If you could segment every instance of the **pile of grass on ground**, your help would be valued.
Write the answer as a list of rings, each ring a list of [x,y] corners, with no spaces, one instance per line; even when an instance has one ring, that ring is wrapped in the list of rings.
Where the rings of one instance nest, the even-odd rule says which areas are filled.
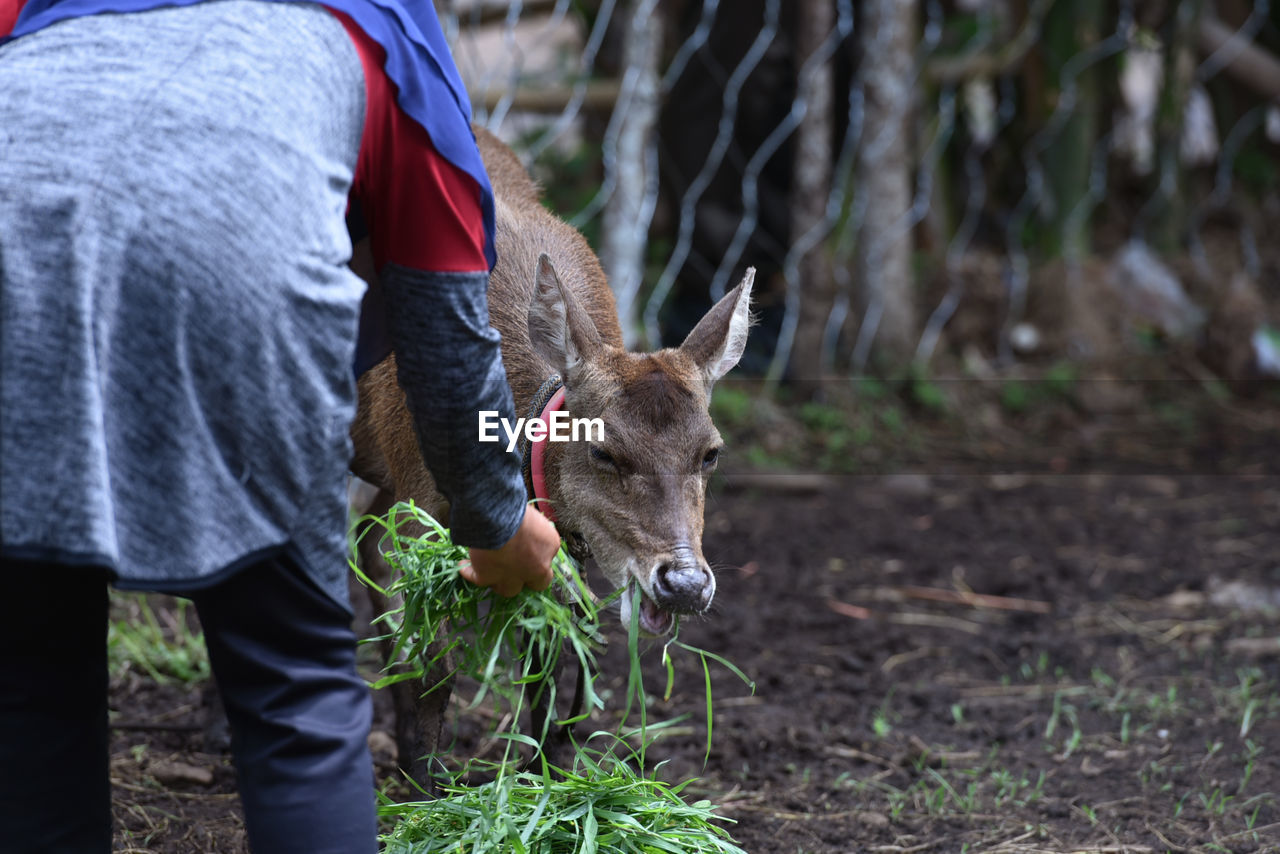
[[[380,815],[396,820],[395,829],[384,838],[386,854],[432,854],[457,851],[544,854],[592,854],[597,851],[636,854],[711,852],[715,854],[745,854],[717,822],[726,821],[708,800],[686,803],[680,794],[690,781],[672,786],[636,771],[632,763],[611,752],[602,753],[580,748],[571,772],[544,766],[541,773],[502,771],[495,781],[479,786],[448,785],[442,798],[414,803],[384,805]],[[632,761],[643,764],[643,757],[633,755]]]

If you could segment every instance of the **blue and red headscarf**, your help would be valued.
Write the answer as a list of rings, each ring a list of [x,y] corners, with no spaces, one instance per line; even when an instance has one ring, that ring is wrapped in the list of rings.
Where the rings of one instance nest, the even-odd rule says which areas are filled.
[[[471,105],[430,0],[322,0],[324,5],[346,14],[386,51],[385,72],[398,89],[397,102],[402,111],[425,129],[439,155],[474,179],[481,190],[485,235],[485,253],[491,269],[495,262],[493,193],[471,130]],[[190,5],[203,0],[26,0],[9,35],[0,38],[0,45],[65,19],[107,12],[124,13],[142,11],[159,7]],[[273,2],[298,2],[302,0],[273,0]]]

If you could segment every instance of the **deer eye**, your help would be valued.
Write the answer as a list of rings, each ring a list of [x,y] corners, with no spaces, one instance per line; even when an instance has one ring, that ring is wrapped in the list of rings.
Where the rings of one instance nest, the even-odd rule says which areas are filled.
[[[716,464],[722,451],[718,448],[712,448],[706,452],[702,459],[702,467],[705,469],[713,468]]]
[[[589,448],[589,452],[592,459],[602,464],[616,467],[617,463],[612,456],[597,446],[591,445]]]

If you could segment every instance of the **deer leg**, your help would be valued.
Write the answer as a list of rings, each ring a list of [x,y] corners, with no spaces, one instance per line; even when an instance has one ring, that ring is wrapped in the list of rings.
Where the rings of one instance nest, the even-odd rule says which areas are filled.
[[[425,678],[421,680],[411,680],[401,685],[414,685],[414,694],[404,697],[404,703],[412,705],[412,710],[407,713],[415,722],[414,738],[418,739],[416,749],[421,749],[421,759],[413,759],[408,773],[432,795],[438,794],[438,788],[431,774],[431,759],[442,752],[444,725],[454,684],[452,657],[447,655],[435,662],[427,671]],[[439,639],[428,647],[428,655],[434,658],[439,652]],[[397,709],[401,701],[397,698]]]
[[[433,795],[437,790],[430,772],[431,758],[439,751],[445,716],[452,690],[451,666],[447,658],[430,667],[424,678],[407,679],[389,686],[395,717],[395,732],[400,768],[412,780]],[[391,580],[391,569],[382,556],[379,546],[378,528],[359,538],[359,559],[362,570],[380,587],[385,589]],[[367,592],[375,617],[399,607],[400,603],[369,586]],[[390,491],[381,490],[367,511],[372,515],[384,516],[395,501]],[[389,660],[394,651],[394,641],[389,639],[382,642],[383,653]],[[398,661],[390,669],[390,673],[408,665]],[[433,643],[427,654],[433,655],[439,650]]]
[[[211,680],[201,689],[202,731],[205,753],[229,753],[231,746],[231,735],[230,728],[221,694],[215,682]]]
[[[574,751],[572,737],[574,724],[557,724],[556,695],[560,692],[552,690],[560,684],[565,662],[563,657],[547,672],[541,656],[535,649],[533,665],[536,670],[544,670],[543,679],[524,686],[525,697],[529,699],[531,734],[539,742],[539,749],[529,759],[524,768],[535,767],[540,754],[552,766],[563,768],[571,767]],[[572,663],[576,670],[574,691],[566,719],[575,718],[581,712],[585,687],[585,673],[580,662],[573,659]]]

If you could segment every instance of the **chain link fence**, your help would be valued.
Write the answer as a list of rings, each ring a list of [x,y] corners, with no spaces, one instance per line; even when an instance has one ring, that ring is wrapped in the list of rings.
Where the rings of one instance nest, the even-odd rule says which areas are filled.
[[[776,382],[806,383],[910,366],[995,365],[1040,358],[1106,358],[1132,333],[1198,340],[1210,366],[1222,373],[1275,368],[1280,255],[1269,231],[1280,226],[1280,16],[1267,0],[1168,2],[1032,0],[630,0],[436,0],[480,122],[513,145],[543,184],[551,207],[587,234],[608,272],[630,346],[676,344],[712,302],[756,266],[758,324],[745,368]]]

